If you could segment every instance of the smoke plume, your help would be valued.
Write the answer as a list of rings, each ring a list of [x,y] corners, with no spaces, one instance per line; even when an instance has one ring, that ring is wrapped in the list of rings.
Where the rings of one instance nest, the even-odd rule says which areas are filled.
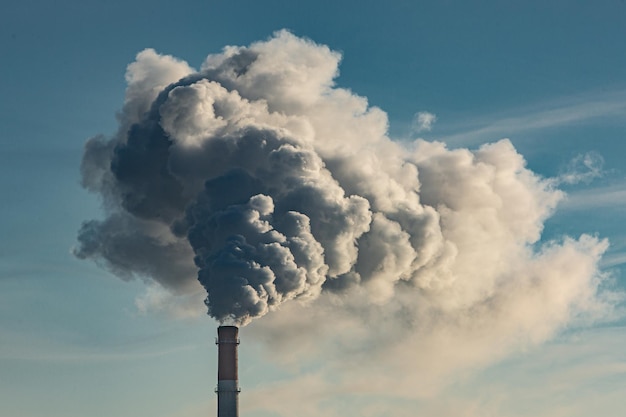
[[[112,138],[94,137],[87,142],[81,169],[84,187],[102,196],[106,218],[83,223],[74,254],[100,263],[123,279],[141,278],[176,295],[187,296],[198,292],[198,280],[206,290],[207,313],[216,319],[243,325],[295,300],[312,301],[327,297],[345,300],[345,309],[376,311],[402,318],[408,324],[429,318],[449,317],[462,328],[462,317],[477,317],[498,328],[497,316],[521,330],[536,329],[530,337],[543,338],[581,312],[597,309],[598,261],[608,242],[588,236],[537,246],[544,224],[563,195],[552,182],[533,173],[507,139],[475,149],[450,149],[438,142],[399,143],[388,138],[386,114],[349,90],[335,86],[340,54],[282,30],[269,39],[246,47],[226,47],[221,54],[209,55],[198,71],[178,59],[148,49],[139,53],[126,72],[128,86],[117,133]]]

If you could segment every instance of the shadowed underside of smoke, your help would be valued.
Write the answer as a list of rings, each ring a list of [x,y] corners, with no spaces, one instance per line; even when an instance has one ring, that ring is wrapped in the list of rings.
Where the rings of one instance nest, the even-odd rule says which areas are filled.
[[[530,249],[539,239],[543,225],[561,197],[561,193],[525,167],[525,162],[507,139],[475,150],[449,149],[442,143],[419,141],[406,146],[388,139],[386,114],[350,91],[333,86],[341,56],[327,48],[284,31],[248,47],[226,47],[222,53],[209,56],[198,71],[181,61],[145,49],[127,71],[128,88],[117,134],[110,138],[98,137],[88,140],[82,164],[83,186],[103,197],[106,219],[82,224],[75,255],[95,260],[126,280],[139,276],[178,295],[194,292],[197,278],[207,291],[208,314],[219,320],[244,324],[277,308],[289,300],[314,300],[326,293],[363,298],[363,305],[382,305],[421,300],[433,311],[450,314],[495,306],[509,294],[533,287],[551,289],[561,279],[577,281],[567,294],[559,298],[566,311],[560,322],[566,322],[570,311],[592,308],[597,281],[596,263],[607,243],[587,236],[552,243],[540,250]],[[563,256],[580,266],[569,278]]]

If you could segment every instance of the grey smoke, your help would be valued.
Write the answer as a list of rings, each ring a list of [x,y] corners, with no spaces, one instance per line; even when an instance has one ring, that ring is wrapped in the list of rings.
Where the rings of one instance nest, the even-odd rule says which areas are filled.
[[[117,134],[110,138],[96,137],[87,142],[82,164],[83,186],[102,196],[106,219],[86,221],[79,232],[76,256],[97,261],[125,280],[138,276],[182,296],[194,291],[196,279],[206,288],[208,313],[218,320],[244,324],[277,308],[289,300],[313,300],[327,292],[343,294],[364,290],[370,303],[383,304],[392,301],[398,289],[410,288],[442,311],[465,309],[499,298],[499,291],[525,278],[511,269],[519,264],[549,262],[529,247],[539,240],[544,220],[552,213],[562,194],[526,168],[524,161],[507,139],[475,150],[448,150],[444,144],[419,141],[406,147],[387,138],[387,115],[350,91],[333,86],[341,56],[327,48],[283,31],[268,40],[245,47],[226,47],[222,53],[209,56],[198,72],[181,61],[145,49],[129,67],[127,77],[129,84]],[[554,244],[565,251],[597,260],[607,243],[587,237],[583,243]],[[579,285],[594,289],[593,267]],[[580,303],[580,292],[573,291],[567,305]]]

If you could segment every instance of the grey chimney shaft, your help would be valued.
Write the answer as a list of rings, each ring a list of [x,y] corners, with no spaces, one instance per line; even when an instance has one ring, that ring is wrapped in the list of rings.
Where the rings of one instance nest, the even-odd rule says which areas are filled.
[[[216,343],[218,346],[218,383],[216,391],[218,396],[218,417],[238,417],[238,396],[239,392],[238,381],[238,361],[237,348],[239,343],[238,334],[238,328],[235,326],[220,326],[218,329],[218,336]]]

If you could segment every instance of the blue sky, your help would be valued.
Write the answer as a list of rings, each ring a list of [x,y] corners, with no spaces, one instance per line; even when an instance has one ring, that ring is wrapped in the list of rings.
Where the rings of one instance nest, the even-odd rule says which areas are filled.
[[[0,188],[3,195],[0,212],[0,414],[10,416],[122,416],[194,417],[213,412],[216,368],[215,321],[208,317],[179,318],[139,308],[147,287],[141,280],[125,282],[89,261],[79,260],[71,254],[82,222],[103,217],[99,199],[80,187],[80,164],[85,140],[98,134],[114,136],[124,100],[126,68],[145,47],[177,57],[198,69],[208,54],[218,54],[225,45],[245,45],[265,40],[283,28],[342,54],[336,86],[351,90],[388,114],[392,139],[408,144],[417,138],[447,142],[449,149],[478,147],[508,137],[531,171],[553,181],[568,194],[545,224],[542,241],[585,233],[609,239],[611,245],[600,261],[604,289],[623,290],[626,259],[624,140],[626,124],[626,57],[622,47],[626,34],[626,3],[618,1],[480,2],[441,1],[423,2],[268,2],[64,1],[57,2],[27,1],[1,5],[0,12],[1,89]],[[242,329],[240,357],[242,416],[332,415],[351,416],[582,416],[593,412],[608,416],[622,416],[625,410],[620,394],[626,387],[625,330],[621,303],[614,299],[615,309],[593,318],[584,317],[568,322],[540,340],[510,345],[492,357],[453,355],[454,366],[430,369],[431,381],[379,370],[372,363],[381,357],[375,346],[355,349],[363,370],[339,366],[343,356],[333,354],[334,330],[311,328],[285,336],[293,345],[283,358],[273,351],[283,315],[269,315]],[[419,111],[437,115],[431,129],[415,130],[414,118]],[[405,385],[399,394],[383,384],[397,376]],[[565,174],[578,175],[581,181],[564,182]],[[359,379],[372,382],[369,391],[354,381]],[[373,340],[357,332],[355,342]],[[321,344],[318,350],[302,345]]]

